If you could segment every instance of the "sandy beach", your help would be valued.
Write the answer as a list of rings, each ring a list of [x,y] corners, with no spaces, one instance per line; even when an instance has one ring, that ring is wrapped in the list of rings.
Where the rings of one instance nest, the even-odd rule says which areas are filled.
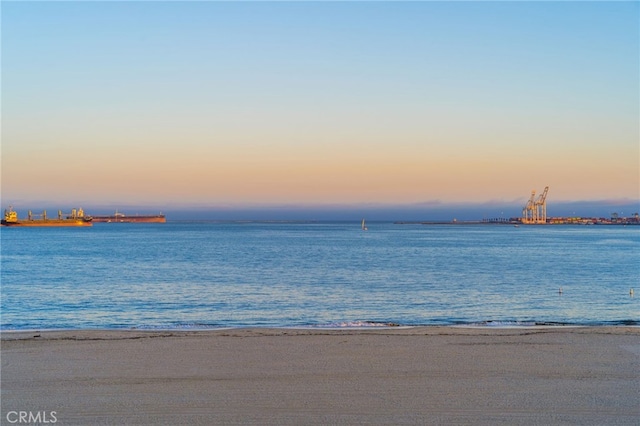
[[[453,327],[414,327],[410,328],[314,329],[237,329],[206,331],[65,331],[2,333],[1,360],[2,424],[19,424],[20,411],[43,423],[84,425],[93,424],[402,424],[524,424],[637,425],[640,420],[640,327],[457,328]]]

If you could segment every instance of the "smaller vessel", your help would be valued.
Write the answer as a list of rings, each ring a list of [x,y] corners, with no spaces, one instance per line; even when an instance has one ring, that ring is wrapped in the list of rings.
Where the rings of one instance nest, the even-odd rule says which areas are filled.
[[[26,219],[19,219],[16,211],[10,206],[4,213],[4,218],[1,222],[1,226],[30,227],[51,227],[74,226],[92,226],[92,217],[84,214],[83,208],[72,209],[71,214],[65,215],[59,209],[57,217],[53,218],[48,217],[45,209],[42,214],[34,215],[30,210]]]
[[[368,229],[366,225],[365,219],[363,217],[361,225],[361,229],[364,231],[367,231]]]
[[[93,222],[114,223],[165,223],[166,219],[165,215],[161,213],[157,215],[140,215],[128,216],[116,210],[115,214],[106,216],[94,215],[93,218]]]

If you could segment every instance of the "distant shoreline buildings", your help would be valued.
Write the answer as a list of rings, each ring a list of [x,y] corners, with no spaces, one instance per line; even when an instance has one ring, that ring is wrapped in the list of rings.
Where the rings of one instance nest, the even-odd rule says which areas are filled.
[[[640,225],[640,214],[637,212],[628,217],[619,215],[618,213],[612,213],[609,218],[603,217],[583,217],[579,216],[557,217],[547,217],[547,210],[546,200],[549,189],[547,185],[541,194],[536,198],[536,191],[533,190],[529,199],[523,208],[521,217],[502,218],[504,217],[478,220],[472,220],[458,221],[456,218],[451,221],[422,221],[417,223],[424,224],[494,224],[523,225]],[[414,223],[416,222],[395,222],[403,224]]]
[[[612,213],[611,218],[597,217],[587,217],[585,218],[577,216],[573,217],[547,217],[547,211],[546,200],[549,189],[547,185],[540,196],[536,200],[535,195],[537,191],[533,190],[529,199],[522,211],[522,217],[518,220],[523,224],[580,224],[589,225],[596,224],[615,225],[640,224],[639,213],[635,213],[630,217],[621,217],[616,213]],[[510,219],[516,221],[517,219]]]
[[[527,226],[548,225],[640,225],[640,217],[638,213],[634,213],[632,217],[622,217],[614,216],[610,218],[598,217],[548,217],[545,222],[524,223],[521,218],[516,217],[512,218],[491,218],[479,220],[460,220],[454,219],[450,221],[421,221],[417,222],[409,221],[399,221],[393,223],[400,224],[446,225],[472,225],[476,224],[499,225],[523,225]]]
[[[484,219],[480,221],[476,221],[476,223],[514,224],[533,225],[640,225],[640,213],[635,213],[629,217],[622,217],[615,213],[614,212],[610,218],[600,217],[582,217],[578,216],[562,217],[547,217],[544,222],[527,223],[522,221],[522,218],[508,218],[510,219],[498,218]],[[466,222],[459,222],[454,219],[451,223],[468,223]]]

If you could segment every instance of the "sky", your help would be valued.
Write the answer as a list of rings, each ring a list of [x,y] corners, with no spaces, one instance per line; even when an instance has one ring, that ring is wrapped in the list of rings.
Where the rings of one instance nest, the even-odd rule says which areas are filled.
[[[640,203],[640,7],[638,2],[206,2],[24,2],[1,2],[2,89],[2,204],[27,208],[79,206],[132,206],[174,209],[190,207],[232,209],[317,206],[321,208],[370,206],[523,205],[534,188],[539,193],[549,185],[549,202],[586,202]]]

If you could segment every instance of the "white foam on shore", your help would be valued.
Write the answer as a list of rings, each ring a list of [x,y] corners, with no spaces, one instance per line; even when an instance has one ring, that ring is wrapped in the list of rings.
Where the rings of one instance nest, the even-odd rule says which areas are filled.
[[[332,329],[355,328],[397,328],[399,327],[408,328],[411,326],[401,326],[400,324],[388,322],[381,322],[369,321],[358,320],[354,321],[343,321],[324,324],[302,326],[294,328]]]

